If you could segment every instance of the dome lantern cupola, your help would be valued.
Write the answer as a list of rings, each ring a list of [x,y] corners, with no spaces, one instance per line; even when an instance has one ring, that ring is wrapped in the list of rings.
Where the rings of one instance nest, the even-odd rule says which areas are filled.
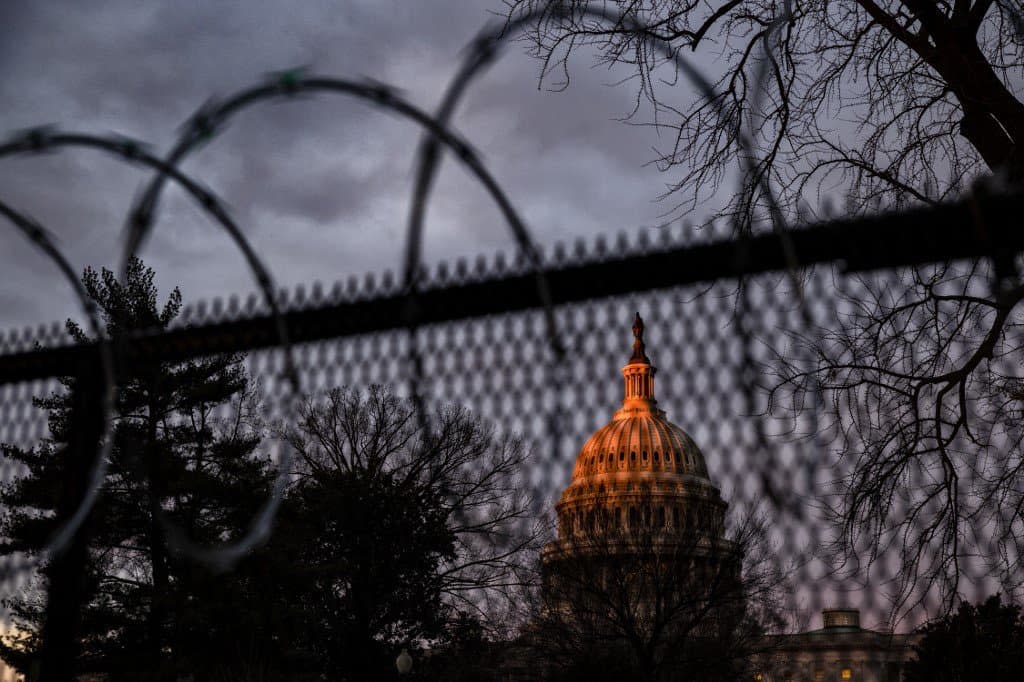
[[[651,363],[645,352],[645,345],[643,340],[644,324],[638,311],[635,316],[632,328],[634,337],[633,352],[628,364],[621,369],[625,382],[625,399],[623,407],[644,408],[652,408],[656,402],[654,398],[654,377],[656,369]]]

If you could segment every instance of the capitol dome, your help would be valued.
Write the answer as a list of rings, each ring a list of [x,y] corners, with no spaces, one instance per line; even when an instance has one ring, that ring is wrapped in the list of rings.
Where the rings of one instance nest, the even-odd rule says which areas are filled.
[[[632,355],[622,371],[625,382],[624,404],[613,414],[610,422],[593,433],[580,450],[571,481],[556,506],[560,536],[563,540],[583,534],[620,534],[645,528],[661,528],[668,537],[674,532],[699,530],[709,538],[721,537],[726,504],[710,479],[703,454],[695,442],[683,429],[669,421],[664,411],[658,408],[654,390],[655,368],[647,356],[643,336],[644,326],[638,312],[633,323],[634,342]]]

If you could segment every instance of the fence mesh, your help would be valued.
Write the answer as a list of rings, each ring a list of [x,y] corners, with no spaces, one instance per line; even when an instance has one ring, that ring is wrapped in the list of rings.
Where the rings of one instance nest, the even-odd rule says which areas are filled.
[[[173,182],[232,238],[253,274],[263,299],[195,302],[166,329],[134,331],[112,342],[75,343],[63,327],[14,331],[0,338],[0,441],[5,447],[0,477],[6,495],[25,474],[10,449],[37,449],[53,437],[42,400],[63,395],[76,377],[65,441],[78,462],[95,463],[64,478],[57,515],[69,533],[52,542],[53,556],[32,555],[11,544],[0,560],[0,594],[13,595],[36,589],[46,617],[40,636],[45,680],[71,680],[80,588],[92,494],[117,495],[91,480],[103,476],[114,435],[106,397],[151,370],[238,354],[253,392],[249,403],[220,399],[210,418],[229,425],[244,411],[255,449],[279,467],[245,535],[221,551],[172,548],[227,573],[276,531],[279,498],[294,474],[286,432],[297,424],[304,400],[318,400],[332,389],[386,386],[412,403],[423,420],[433,408],[457,405],[503,434],[523,439],[531,454],[514,481],[531,502],[519,524],[531,527],[550,512],[571,474],[579,447],[614,413],[624,396],[620,370],[630,357],[630,328],[635,312],[644,317],[648,353],[657,369],[657,404],[696,441],[733,517],[762,514],[768,530],[767,562],[783,575],[784,628],[805,629],[823,606],[856,606],[870,625],[908,628],[951,607],[957,596],[974,600],[998,590],[1019,596],[1024,577],[1020,569],[1022,400],[1019,269],[1024,240],[1013,218],[1022,208],[1021,196],[981,186],[958,202],[795,229],[785,223],[765,177],[740,187],[756,213],[762,207],[772,217],[752,229],[698,232],[673,228],[540,254],[506,193],[472,150],[447,126],[460,98],[507,41],[537,16],[522,16],[484,32],[471,45],[433,117],[384,84],[286,71],[198,109],[165,159],[135,140],[38,128],[0,144],[0,156],[78,148],[97,150],[155,174],[129,214],[124,263],[144,243],[155,223],[162,187]],[[180,168],[187,157],[221,131],[243,109],[270,101],[325,94],[353,97],[419,126],[424,132],[412,199],[403,273],[277,294],[269,272],[219,198]],[[441,265],[430,274],[420,270],[423,219],[442,150],[465,167],[496,204],[517,245],[516,256]],[[2,202],[0,213],[58,265],[67,280],[77,278],[41,226]],[[716,117],[728,118],[712,86],[668,43],[657,47],[709,99]],[[585,8],[585,16],[636,31],[648,30],[634,19]],[[732,136],[753,170],[756,153],[741,124]],[[623,468],[657,467],[644,453],[621,454]],[[159,469],[127,471],[157,489],[162,483]],[[154,548],[180,541],[153,531]],[[39,559],[52,560],[45,585]],[[787,16],[778,16],[768,33],[786,26]],[[83,320],[86,336],[100,331]]]
[[[870,291],[909,291],[913,270],[896,269],[870,275],[844,274],[827,265],[792,276],[776,272],[740,280],[731,277],[557,305],[554,311],[564,355],[555,356],[543,308],[492,314],[421,326],[412,334],[402,327],[297,344],[292,350],[303,397],[342,387],[361,389],[380,383],[407,397],[415,389],[433,406],[462,405],[503,432],[524,437],[533,453],[522,476],[530,487],[536,515],[548,512],[569,479],[577,452],[590,433],[606,423],[623,398],[620,369],[629,358],[631,316],[638,310],[644,317],[649,353],[657,369],[657,399],[669,418],[689,433],[703,450],[711,476],[735,512],[756,507],[767,512],[780,566],[794,570],[790,599],[794,612],[806,616],[830,605],[856,603],[873,622],[886,622],[893,614],[887,596],[903,565],[897,553],[883,554],[869,573],[851,566],[837,572],[824,556],[837,531],[823,513],[852,465],[838,458],[839,430],[852,413],[838,409],[834,392],[809,390],[795,411],[782,390],[770,404],[771,389],[781,387],[783,372],[811,366],[810,347],[825,348],[827,336],[848,325],[847,317]],[[0,406],[0,443],[31,448],[48,435],[45,410],[33,405],[33,399],[63,390],[54,378],[3,385]],[[287,351],[274,347],[248,352],[244,363],[259,392],[268,424],[291,418],[282,376]],[[175,325],[176,333],[245,316],[245,306],[215,304],[191,306]],[[961,594],[979,596],[999,586],[985,580],[984,562],[967,563]],[[312,309],[329,301],[326,295],[298,295],[285,304],[287,310]],[[8,593],[24,584],[25,574],[9,556],[3,587]],[[376,289],[350,287],[340,298],[374,306]],[[33,348],[34,334],[19,330],[4,345],[13,352]],[[927,594],[916,613],[900,613],[915,621],[939,607],[938,594]],[[501,279],[509,268],[490,264],[491,272],[477,268],[475,280]],[[435,281],[434,290],[461,283],[455,275]],[[2,479],[8,482],[22,472],[5,462]],[[263,447],[277,456],[282,445],[269,435]],[[420,354],[421,374],[413,373],[412,347]],[[1011,356],[1003,360],[1007,377],[1017,370]],[[980,545],[965,554],[991,550]],[[41,342],[60,336],[51,330]],[[394,294],[385,283],[381,296]]]

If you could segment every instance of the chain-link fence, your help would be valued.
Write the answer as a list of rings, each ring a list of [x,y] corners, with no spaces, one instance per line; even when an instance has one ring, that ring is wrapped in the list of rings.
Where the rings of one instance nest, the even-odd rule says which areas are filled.
[[[34,624],[2,650],[38,680],[67,680],[103,669],[79,658],[78,638],[87,624],[98,660],[118,631],[86,620],[144,587],[143,614],[115,614],[147,621],[139,646],[158,658],[173,620],[167,567],[179,560],[215,575],[243,575],[248,559],[299,527],[281,508],[288,490],[317,467],[303,440],[321,438],[320,453],[333,447],[316,429],[325,398],[344,408],[343,388],[363,392],[383,384],[408,401],[387,404],[419,425],[425,449],[445,452],[443,409],[459,406],[486,431],[446,423],[465,440],[485,431],[488,444],[521,437],[530,456],[498,461],[505,483],[487,476],[448,481],[442,465],[403,461],[396,471],[418,471],[409,480],[441,480],[437,499],[474,500],[475,517],[455,503],[450,511],[465,537],[497,529],[478,514],[505,508],[500,535],[531,538],[511,551],[464,563],[439,590],[474,607],[497,587],[531,588],[529,577],[503,578],[535,561],[545,519],[568,482],[580,446],[620,405],[634,312],[645,318],[647,352],[658,370],[657,405],[697,443],[734,519],[759,518],[766,532],[760,560],[774,570],[779,629],[805,629],[812,613],[826,606],[854,606],[879,628],[909,627],[950,609],[959,597],[1020,593],[1023,486],[1020,336],[1020,195],[980,186],[956,203],[799,227],[787,225],[763,175],[741,186],[754,213],[765,210],[764,231],[753,228],[693,231],[682,225],[542,253],[498,182],[448,123],[461,96],[512,34],[538,17],[524,15],[480,36],[468,53],[434,116],[382,84],[285,72],[197,110],[166,158],[135,140],[39,128],[0,144],[0,156],[85,146],[155,173],[128,216],[122,272],[78,276],[41,226],[3,202],[0,214],[52,260],[82,302],[83,325],[12,332],[0,340],[0,478],[4,485],[3,590],[18,622]],[[277,293],[270,273],[218,197],[181,169],[182,163],[247,107],[303,94],[352,96],[423,128],[402,274],[289,293]],[[233,239],[251,269],[262,297],[148,310],[144,268],[133,258],[154,225],[163,187],[175,183]],[[422,267],[421,224],[443,150],[465,167],[498,207],[517,245],[515,257]],[[718,102],[710,83],[666,43],[664,56],[711,102]],[[655,469],[658,452],[622,452],[622,469]],[[631,31],[646,30],[633,20],[587,9],[586,16]],[[753,171],[757,155],[739,123],[732,136]],[[374,420],[354,412],[347,439],[358,441]],[[519,493],[528,506],[508,511],[495,492]],[[109,519],[147,525],[119,538]],[[447,566],[475,546],[457,536]],[[527,633],[535,620],[521,614],[506,621]],[[729,117],[719,103],[712,112],[725,127]],[[190,451],[187,462],[168,456],[176,448]],[[259,586],[259,572],[238,580]],[[136,557],[142,537],[148,559]]]
[[[941,609],[949,587],[929,573],[931,566],[913,564],[900,546],[864,545],[865,558],[875,551],[872,564],[837,567],[828,551],[841,531],[827,507],[844,493],[859,465],[847,443],[857,419],[877,420],[876,431],[886,428],[879,395],[844,391],[840,376],[846,334],[858,338],[858,310],[874,299],[873,316],[935,289],[920,273],[942,270],[935,281],[954,282],[972,266],[987,271],[985,254],[1016,253],[1021,247],[1007,209],[1020,203],[1009,197],[972,200],[945,209],[809,228],[778,237],[694,241],[684,230],[578,248],[570,255],[560,248],[545,258],[542,271],[553,305],[554,337],[526,262],[491,261],[438,267],[413,299],[383,279],[280,299],[281,319],[252,303],[189,307],[169,330],[130,335],[117,349],[118,376],[158,363],[178,363],[219,354],[242,353],[268,425],[297,418],[287,375],[290,353],[302,396],[321,395],[332,388],[389,385],[403,395],[419,394],[423,405],[462,405],[503,432],[522,435],[533,453],[521,475],[529,485],[533,517],[547,513],[568,481],[578,449],[591,433],[606,422],[623,398],[619,368],[629,359],[631,315],[639,310],[645,319],[648,352],[658,370],[658,405],[701,446],[711,477],[736,515],[755,507],[767,515],[775,561],[790,573],[787,598],[792,619],[835,604],[859,606],[869,621],[884,622],[895,612],[913,622]],[[30,449],[48,437],[47,410],[32,401],[63,390],[57,378],[78,376],[73,409],[93,413],[102,406],[103,380],[97,345],[75,345],[55,330],[9,334],[0,363],[3,444]],[[985,515],[965,545],[953,550],[959,573],[952,586],[965,597],[1014,588],[1019,578],[1017,564],[988,561],[1012,550],[998,520]],[[999,349],[988,355],[989,372],[1012,381],[1017,374],[1012,324],[1006,323]],[[14,551],[4,558],[6,593],[36,585],[31,558]],[[950,371],[987,336],[981,328],[951,333],[945,363]],[[959,469],[963,495],[980,495],[987,469]],[[1013,435],[1001,434],[987,441],[990,457],[1014,459]],[[86,494],[89,466],[79,466],[63,494],[74,501]],[[920,502],[913,493],[894,497],[891,521],[896,524]],[[100,434],[94,430],[79,442],[79,463],[91,463]],[[899,485],[931,490],[928,468],[902,477]],[[980,208],[987,217],[984,234],[963,229],[964,221]],[[268,431],[259,446],[280,461],[284,443]],[[941,535],[922,539],[937,558],[950,550]],[[912,521],[922,529],[941,511],[941,499]],[[980,396],[971,395],[973,429],[986,421]],[[981,498],[958,502],[992,513],[1000,503]],[[946,338],[937,330],[920,349],[920,363],[929,364],[926,347]],[[7,483],[27,473],[7,462],[2,477]],[[283,319],[292,346],[278,346],[278,323]],[[217,408],[223,418],[239,407],[229,400]],[[57,611],[76,600],[50,598],[51,608]],[[837,357],[834,367],[819,372],[825,357]],[[69,519],[76,506],[59,507]],[[793,257],[802,269],[786,269]],[[892,598],[905,599],[894,612]]]

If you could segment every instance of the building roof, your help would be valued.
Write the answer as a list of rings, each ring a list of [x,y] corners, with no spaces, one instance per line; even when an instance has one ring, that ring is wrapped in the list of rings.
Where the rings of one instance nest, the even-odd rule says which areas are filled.
[[[768,648],[778,651],[829,651],[842,650],[891,651],[903,654],[915,644],[920,635],[912,633],[902,633],[865,629],[860,626],[859,610],[850,608],[822,610],[823,628],[798,633],[769,635],[765,639],[770,643]]]

